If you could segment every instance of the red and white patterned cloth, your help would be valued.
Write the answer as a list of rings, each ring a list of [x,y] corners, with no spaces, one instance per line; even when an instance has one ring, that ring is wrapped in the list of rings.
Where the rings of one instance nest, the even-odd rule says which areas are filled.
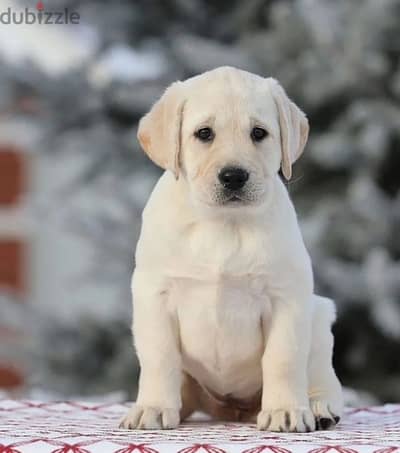
[[[400,453],[400,405],[389,405],[357,409],[347,409],[344,417],[336,430],[302,434],[271,433],[258,431],[254,425],[234,423],[215,423],[200,421],[185,422],[179,429],[167,431],[130,431],[117,429],[118,422],[127,409],[128,405],[73,402],[57,402],[17,401],[4,399],[0,401],[0,453],[183,453],[359,453]]]

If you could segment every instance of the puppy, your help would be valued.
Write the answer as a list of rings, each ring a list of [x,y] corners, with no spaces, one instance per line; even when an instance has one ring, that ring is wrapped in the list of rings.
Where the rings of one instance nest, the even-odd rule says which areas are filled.
[[[172,84],[139,124],[138,137],[142,147],[151,159],[166,171],[156,185],[144,211],[142,230],[136,253],[136,267],[132,282],[134,309],[133,332],[141,369],[137,402],[121,422],[121,427],[133,429],[173,429],[194,411],[201,410],[217,419],[255,421],[260,430],[302,432],[329,428],[337,423],[342,411],[342,391],[332,365],[333,336],[330,329],[336,315],[333,301],[313,294],[313,275],[310,259],[302,239],[293,205],[278,174],[280,167],[285,178],[290,179],[292,165],[302,152],[307,140],[309,128],[307,118],[288,97],[276,80],[262,77],[230,67],[222,67],[184,81]]]

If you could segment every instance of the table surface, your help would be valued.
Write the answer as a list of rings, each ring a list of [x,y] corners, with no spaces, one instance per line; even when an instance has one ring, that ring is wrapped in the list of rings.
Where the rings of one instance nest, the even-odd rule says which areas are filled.
[[[278,453],[400,453],[400,404],[346,410],[343,420],[335,430],[301,434],[259,432],[253,424],[207,422],[198,420],[186,422],[178,429],[166,431],[130,431],[117,429],[118,422],[127,409],[128,404],[110,404],[88,403],[76,401],[61,401],[45,402],[2,399],[0,403],[0,453],[139,453]]]

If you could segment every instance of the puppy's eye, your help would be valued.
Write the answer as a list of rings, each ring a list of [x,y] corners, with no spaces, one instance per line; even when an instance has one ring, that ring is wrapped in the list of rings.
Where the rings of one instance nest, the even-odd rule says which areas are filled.
[[[264,129],[260,127],[254,127],[251,132],[251,134],[250,134],[253,141],[258,142],[262,141],[268,134],[268,132]]]
[[[206,128],[202,128],[195,132],[195,136],[200,140],[204,142],[212,141],[215,135],[212,129],[208,127],[204,127]]]

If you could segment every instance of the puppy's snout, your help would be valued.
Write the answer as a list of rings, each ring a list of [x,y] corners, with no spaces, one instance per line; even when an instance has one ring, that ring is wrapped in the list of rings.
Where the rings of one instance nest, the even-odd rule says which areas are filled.
[[[225,188],[233,191],[241,189],[246,183],[249,178],[249,173],[245,170],[241,168],[237,167],[226,167],[221,169],[218,175],[219,180],[223,186]]]

